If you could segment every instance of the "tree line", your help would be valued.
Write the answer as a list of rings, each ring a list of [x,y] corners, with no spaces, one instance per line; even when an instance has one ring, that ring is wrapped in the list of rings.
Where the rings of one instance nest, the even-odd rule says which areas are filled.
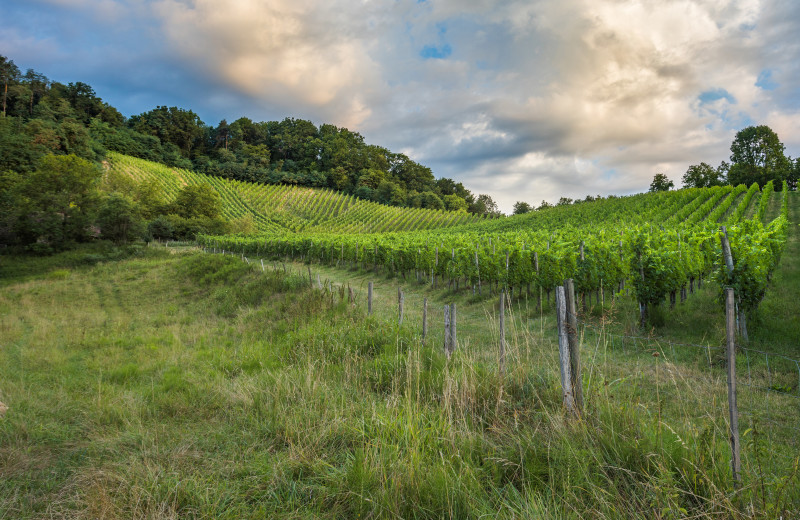
[[[149,111],[127,118],[97,95],[90,85],[80,82],[63,85],[29,68],[24,74],[12,60],[0,55],[0,86],[2,90],[2,116],[0,120],[0,171],[33,172],[41,157],[50,154],[71,155],[98,162],[108,150],[221,177],[266,184],[289,184],[312,187],[327,187],[368,200],[395,206],[465,211],[477,214],[500,214],[496,205],[489,195],[474,195],[459,182],[446,178],[435,179],[431,169],[412,160],[404,154],[366,143],[360,133],[329,124],[316,125],[310,121],[288,117],[281,121],[255,122],[243,116],[229,124],[225,119],[215,126],[207,125],[193,111],[176,107],[159,106]]]

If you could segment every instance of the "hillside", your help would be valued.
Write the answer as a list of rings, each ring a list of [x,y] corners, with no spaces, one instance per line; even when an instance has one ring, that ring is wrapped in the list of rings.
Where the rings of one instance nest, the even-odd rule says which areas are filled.
[[[581,314],[585,414],[579,421],[563,411],[553,305],[522,297],[506,308],[508,357],[504,376],[498,373],[499,328],[497,298],[444,289],[375,271],[289,261],[262,265],[255,256],[205,254],[190,248],[134,247],[115,261],[114,251],[84,250],[39,259],[5,258],[0,313],[4,342],[0,351],[0,400],[9,408],[0,419],[0,517],[23,518],[475,518],[791,518],[800,508],[797,423],[796,331],[798,234],[791,225],[790,240],[765,305],[768,309],[739,358],[743,485],[735,489],[730,476],[724,367],[718,348],[724,329],[714,284],[703,284],[687,302],[678,304],[656,331],[632,333],[626,317],[636,303],[622,294]],[[450,360],[443,354],[442,306],[458,304],[458,347]],[[375,283],[373,315],[366,315],[366,283]],[[404,289],[405,317],[398,326],[398,287]],[[788,214],[796,223],[800,202],[792,193]],[[776,351],[776,340],[786,342],[782,357],[765,357],[763,352]],[[308,287],[309,268],[326,288]],[[423,311],[428,319],[427,337],[422,337]],[[767,198],[768,214],[780,196]],[[355,302],[348,302],[348,286],[354,290]]]
[[[182,186],[205,183],[209,184],[221,195],[223,216],[230,220],[251,216],[260,232],[309,232],[366,233],[421,230],[456,226],[478,221],[481,217],[463,211],[455,212],[417,208],[400,208],[363,200],[328,189],[318,189],[284,185],[264,185],[199,174],[185,169],[168,167],[162,164],[113,153],[108,154],[108,171],[129,176],[138,182],[155,181],[168,202],[175,197]]]

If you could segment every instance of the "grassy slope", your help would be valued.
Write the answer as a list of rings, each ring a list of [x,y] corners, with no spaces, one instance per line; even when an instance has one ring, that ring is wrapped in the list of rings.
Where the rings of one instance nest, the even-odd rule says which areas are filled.
[[[583,344],[589,414],[583,422],[567,421],[561,410],[552,317],[522,305],[511,311],[509,371],[504,380],[496,375],[497,332],[494,303],[407,283],[405,327],[396,331],[396,281],[343,270],[320,270],[322,277],[351,281],[359,296],[355,308],[339,301],[342,293],[304,290],[305,266],[289,266],[303,276],[255,272],[237,258],[147,250],[132,259],[80,267],[73,257],[60,269],[58,258],[23,269],[24,259],[4,259],[6,277],[0,299],[0,399],[11,407],[0,423],[0,518],[313,518],[368,518],[589,517],[666,518],[687,515],[741,517],[751,501],[767,517],[776,516],[771,504],[800,508],[796,477],[786,495],[768,468],[766,485],[746,448],[745,489],[730,499],[724,411],[724,385],[691,362],[676,365],[648,352],[618,351],[604,342]],[[459,306],[459,351],[448,364],[440,353],[441,329],[433,326],[425,348],[418,337],[422,297],[430,298],[432,320],[440,321],[442,303],[455,299]],[[376,317],[365,317],[363,284],[376,279]],[[768,449],[793,450],[789,439],[776,439]]]

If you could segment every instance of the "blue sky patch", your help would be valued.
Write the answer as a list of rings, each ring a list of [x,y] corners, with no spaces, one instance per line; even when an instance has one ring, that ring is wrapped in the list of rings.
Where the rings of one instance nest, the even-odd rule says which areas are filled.
[[[698,97],[699,101],[703,104],[711,103],[720,99],[724,99],[732,104],[736,104],[736,99],[726,90],[722,88],[710,90],[701,93]]]
[[[772,75],[773,71],[770,69],[762,70],[757,79],[755,85],[761,88],[761,89],[769,91],[774,90],[780,85],[772,79]]]
[[[420,52],[420,56],[425,59],[444,59],[448,57],[452,54],[452,49],[449,44],[445,44],[438,47],[437,46],[429,45],[424,46]]]

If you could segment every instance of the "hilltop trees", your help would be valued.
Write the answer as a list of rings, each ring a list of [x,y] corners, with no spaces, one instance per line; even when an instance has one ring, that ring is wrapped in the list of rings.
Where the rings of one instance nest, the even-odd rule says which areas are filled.
[[[13,61],[0,55],[0,91],[2,106],[0,121],[0,171],[32,172],[41,157],[49,154],[72,155],[96,162],[109,150],[203,173],[250,182],[332,188],[367,199],[400,206],[464,209],[474,213],[492,212],[492,207],[478,202],[470,191],[449,179],[435,179],[432,170],[401,153],[395,153],[383,147],[367,144],[359,133],[328,124],[318,126],[310,121],[288,117],[280,121],[255,122],[245,117],[232,121],[222,120],[215,126],[206,125],[193,111],[175,107],[160,106],[127,119],[99,97],[90,85],[80,82],[64,84],[52,81],[30,69],[23,74]]]
[[[717,169],[702,161],[700,165],[693,165],[688,168],[686,173],[682,176],[682,182],[684,187],[697,188],[710,187],[724,184],[725,172],[728,163],[724,163]]]
[[[674,183],[663,173],[659,173],[654,176],[649,189],[650,192],[667,191],[674,188]]]
[[[774,180],[778,184],[789,177],[793,170],[791,162],[784,154],[785,148],[774,131],[765,125],[747,127],[737,133],[731,145],[731,165],[728,177],[729,184],[744,184],[748,185],[757,181],[761,187],[765,186],[770,180]]]

